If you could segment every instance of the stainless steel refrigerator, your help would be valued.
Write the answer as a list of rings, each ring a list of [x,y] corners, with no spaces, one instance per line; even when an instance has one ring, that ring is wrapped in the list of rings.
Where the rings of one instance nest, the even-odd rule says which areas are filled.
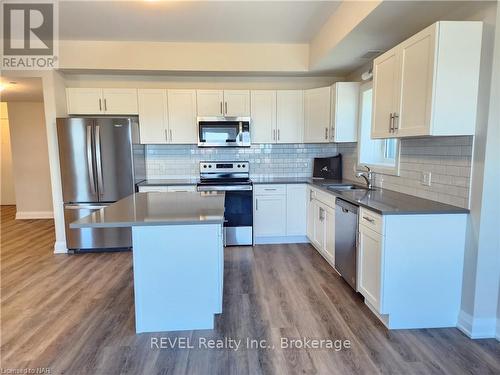
[[[145,179],[145,147],[139,143],[138,117],[70,117],[57,119],[57,125],[66,232],[67,249],[75,251],[110,250],[131,248],[131,228],[70,229],[69,224],[135,192],[136,184]]]

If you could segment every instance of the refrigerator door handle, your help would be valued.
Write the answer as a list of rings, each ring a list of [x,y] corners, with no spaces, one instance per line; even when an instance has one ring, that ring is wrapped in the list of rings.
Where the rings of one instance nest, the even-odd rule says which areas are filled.
[[[96,125],[95,139],[96,151],[96,160],[97,174],[97,178],[99,193],[101,196],[104,192],[103,176],[102,165],[101,141],[100,138],[100,126]]]
[[[86,141],[87,163],[88,173],[89,177],[91,186],[95,195],[96,192],[96,188],[94,176],[92,152],[92,126],[87,126],[86,131]]]

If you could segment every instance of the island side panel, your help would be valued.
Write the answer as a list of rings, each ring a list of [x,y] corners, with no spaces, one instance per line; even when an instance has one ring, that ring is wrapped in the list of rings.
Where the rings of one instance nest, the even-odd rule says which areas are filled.
[[[214,314],[222,312],[222,289],[223,259],[222,226],[218,224],[196,225],[136,226],[132,228],[136,333],[201,329],[213,329]]]

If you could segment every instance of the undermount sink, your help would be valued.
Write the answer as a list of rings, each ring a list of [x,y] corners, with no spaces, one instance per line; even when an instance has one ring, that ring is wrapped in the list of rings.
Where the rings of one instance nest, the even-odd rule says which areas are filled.
[[[325,185],[327,189],[333,191],[365,191],[369,190],[368,188],[357,185],[334,184]]]

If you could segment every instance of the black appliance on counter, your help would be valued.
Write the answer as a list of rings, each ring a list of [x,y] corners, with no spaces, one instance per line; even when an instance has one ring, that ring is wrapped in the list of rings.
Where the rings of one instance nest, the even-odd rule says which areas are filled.
[[[338,153],[338,155],[330,157],[318,158],[314,158],[313,169],[313,178],[323,179],[342,180],[342,155]]]
[[[253,186],[249,176],[249,161],[243,161],[231,162],[223,161],[215,162],[200,162],[200,181],[197,185],[197,190],[206,192],[215,191],[225,191],[224,234],[224,245],[230,246],[235,245],[253,245]]]

